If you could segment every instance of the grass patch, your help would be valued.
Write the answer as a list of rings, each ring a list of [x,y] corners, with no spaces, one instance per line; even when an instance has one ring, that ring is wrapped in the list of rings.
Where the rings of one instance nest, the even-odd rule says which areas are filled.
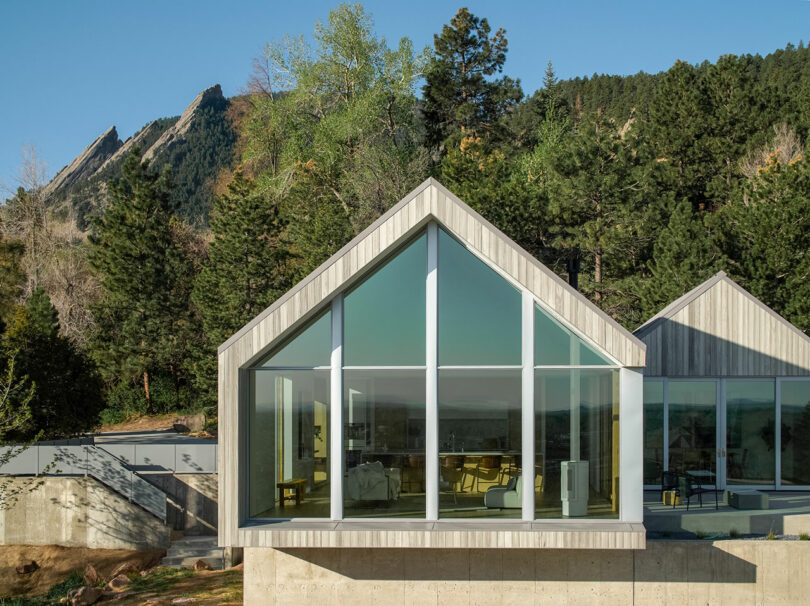
[[[705,532],[701,531],[696,531],[695,534],[696,538],[699,539],[705,539],[707,535]]]
[[[798,536],[799,540],[805,541],[810,540],[810,534],[809,534],[806,532],[800,532]]]
[[[766,539],[769,540],[775,540],[775,535],[772,530],[766,535]]]
[[[739,537],[739,532],[737,529],[733,528],[729,530],[729,537],[733,539],[735,539]]]
[[[63,581],[51,587],[47,593],[41,596],[35,597],[0,598],[0,606],[53,606],[59,604],[60,599],[64,598],[70,590],[83,586],[83,575],[81,571],[76,570],[67,578]]]
[[[137,576],[132,579],[131,589],[139,593],[145,593],[152,592],[160,594],[164,593],[168,590],[177,582],[194,575],[194,571],[189,569],[158,568],[145,576]]]

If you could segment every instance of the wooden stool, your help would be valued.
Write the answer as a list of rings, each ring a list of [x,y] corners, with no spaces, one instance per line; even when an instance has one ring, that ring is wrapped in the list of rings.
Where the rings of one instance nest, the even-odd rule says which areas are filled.
[[[279,491],[279,497],[280,507],[283,508],[286,500],[296,500],[296,506],[301,504],[305,492],[307,481],[306,479],[298,478],[287,480],[277,484]],[[288,496],[285,493],[286,490],[294,490],[294,495]]]

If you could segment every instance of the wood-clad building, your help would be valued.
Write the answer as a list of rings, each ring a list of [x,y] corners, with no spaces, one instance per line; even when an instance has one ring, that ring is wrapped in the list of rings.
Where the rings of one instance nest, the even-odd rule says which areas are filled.
[[[641,450],[644,344],[433,179],[428,179],[219,348],[219,541],[222,546],[257,548],[319,547],[452,548],[470,547],[643,548]]]
[[[810,418],[810,338],[732,280],[725,272],[720,272],[663,309],[633,333],[647,345],[647,363],[645,369],[645,452],[644,473],[646,485],[658,485],[662,471],[686,472],[693,468],[712,472],[719,487],[793,488],[810,486],[810,454],[803,445]]]

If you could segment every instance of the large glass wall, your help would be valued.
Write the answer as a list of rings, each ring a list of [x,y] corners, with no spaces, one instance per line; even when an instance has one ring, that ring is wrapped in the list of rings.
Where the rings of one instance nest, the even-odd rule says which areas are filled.
[[[522,485],[518,480],[522,472],[521,449],[521,371],[510,369],[439,370],[439,423],[438,428],[440,469],[439,494],[440,518],[477,518],[481,517],[520,518]]]
[[[619,464],[618,450],[619,442],[619,372],[614,370],[578,369],[565,370],[537,369],[535,373],[535,518],[581,517],[618,518]]]
[[[678,380],[668,382],[669,433],[668,438],[669,444],[668,453],[669,459],[668,470],[680,473],[698,470],[716,473],[716,458],[715,454],[716,438],[717,380],[699,381]]]
[[[664,383],[660,380],[645,380],[643,387],[643,415],[644,452],[643,475],[645,485],[654,485],[660,483],[664,466]]]
[[[342,518],[426,518],[428,503],[438,503],[439,518],[523,518],[523,474],[535,477],[536,518],[618,517],[618,371],[612,362],[538,305],[532,326],[522,326],[522,292],[440,228],[437,240],[428,247],[428,234],[419,234],[342,297],[342,317],[335,319],[327,309],[249,369],[247,509],[251,518],[330,518],[339,507],[330,502],[330,486],[342,488]],[[522,332],[535,329],[536,401],[522,402]],[[330,380],[340,376],[342,396],[339,433],[342,441],[334,478],[330,464]],[[536,459],[530,462],[523,459],[522,405],[536,413]],[[436,299],[428,302],[428,250],[437,252],[438,279]],[[429,341],[437,343],[438,383],[431,387],[426,384]],[[427,437],[437,438],[438,475],[427,478]],[[438,426],[427,427],[426,403],[437,388]],[[332,369],[333,337],[343,356],[340,368]],[[436,312],[436,334],[426,335],[427,314]]]
[[[726,381],[725,395],[726,401],[726,483],[731,484],[758,485],[773,485],[775,481],[775,421],[776,417],[775,384],[774,379],[756,380],[730,380]]]
[[[248,428],[249,510],[251,517],[284,518],[328,518],[330,514],[329,449],[329,371],[317,370],[251,370],[250,375],[250,404]]]
[[[398,517],[425,518],[425,372],[408,370],[348,370],[344,371],[343,445],[344,449],[344,517]]]
[[[783,380],[781,384],[781,481],[783,485],[810,485],[810,380]]]

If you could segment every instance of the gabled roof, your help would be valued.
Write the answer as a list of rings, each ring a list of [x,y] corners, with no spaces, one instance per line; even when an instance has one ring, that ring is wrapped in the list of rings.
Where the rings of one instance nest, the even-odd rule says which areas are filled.
[[[487,221],[431,177],[419,186],[283,296],[246,325],[219,347],[220,360],[227,353],[228,365],[242,366],[319,311],[328,300],[364,275],[386,256],[430,221],[435,221],[490,265],[527,289],[562,320],[625,366],[644,367],[645,353],[643,343]]]
[[[634,331],[635,335],[647,344],[647,367],[644,374],[654,376],[771,376],[810,375],[810,337],[735,282],[723,270],[710,278],[671,303]]]

